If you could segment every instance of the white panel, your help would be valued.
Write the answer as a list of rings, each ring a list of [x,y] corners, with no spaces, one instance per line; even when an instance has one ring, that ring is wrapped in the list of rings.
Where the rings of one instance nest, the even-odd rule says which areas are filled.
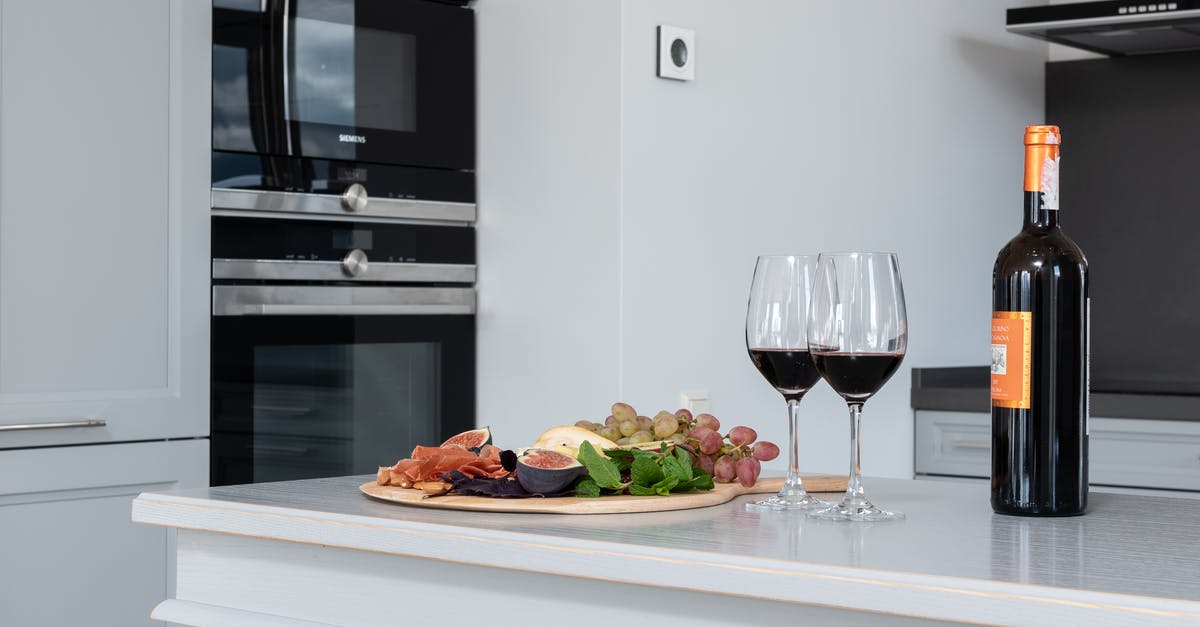
[[[109,421],[105,428],[0,432],[0,448],[204,435],[208,430],[208,304],[211,5],[183,0],[119,0],[115,2],[0,0],[0,425],[94,418]]]
[[[0,451],[0,551],[5,584],[0,587],[0,624],[74,627],[80,625],[121,626],[150,624],[149,612],[172,588],[173,547],[168,544],[171,537],[163,528],[132,523],[130,515],[131,500],[141,491],[206,485],[208,444],[205,440],[188,441],[10,451]]]
[[[620,143],[620,4],[606,1],[503,0],[477,3],[478,151],[478,421],[495,427],[498,438],[515,446],[532,443],[543,429],[596,414],[602,419],[618,396],[619,266],[621,257],[618,219]],[[652,37],[645,50],[652,52]]]
[[[168,345],[168,175],[167,165],[169,4],[160,0],[45,2],[38,0],[5,0],[3,7],[2,59],[3,102],[0,120],[0,342],[0,392],[13,393],[164,388]]]

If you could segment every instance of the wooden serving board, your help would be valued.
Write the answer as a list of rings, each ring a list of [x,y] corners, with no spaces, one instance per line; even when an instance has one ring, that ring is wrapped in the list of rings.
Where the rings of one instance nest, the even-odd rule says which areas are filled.
[[[472,511],[519,513],[586,514],[633,513],[677,510],[704,507],[721,504],[746,494],[776,493],[782,488],[784,477],[763,479],[748,489],[737,483],[726,484],[718,483],[712,491],[680,493],[667,496],[607,496],[596,498],[567,497],[511,499],[456,495],[429,497],[419,490],[392,486],[381,486],[374,482],[363,483],[360,487],[361,492],[373,498],[407,505],[431,508]],[[843,476],[814,475],[801,477],[808,492],[841,492],[846,489],[847,478]]]

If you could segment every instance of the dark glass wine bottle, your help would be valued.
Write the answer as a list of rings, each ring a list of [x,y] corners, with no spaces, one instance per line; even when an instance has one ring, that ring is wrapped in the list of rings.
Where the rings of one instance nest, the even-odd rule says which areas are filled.
[[[991,504],[996,513],[1035,516],[1067,516],[1085,513],[1088,492],[1089,326],[1088,268],[1083,252],[1059,227],[1058,179],[1060,136],[1057,126],[1032,126],[1025,128],[1024,226],[1001,250],[994,265],[991,376],[992,455]]]

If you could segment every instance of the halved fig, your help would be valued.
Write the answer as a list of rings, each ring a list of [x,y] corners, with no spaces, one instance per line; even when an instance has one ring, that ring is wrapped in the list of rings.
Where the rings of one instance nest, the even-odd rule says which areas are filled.
[[[518,482],[527,491],[533,494],[551,494],[563,491],[577,479],[587,473],[586,467],[573,457],[559,452],[545,449],[531,449],[518,456],[516,474]]]
[[[451,446],[461,446],[466,449],[471,451],[477,453],[486,445],[491,443],[492,439],[492,435],[489,427],[482,427],[482,428],[466,431],[451,437],[441,444],[442,447]]]

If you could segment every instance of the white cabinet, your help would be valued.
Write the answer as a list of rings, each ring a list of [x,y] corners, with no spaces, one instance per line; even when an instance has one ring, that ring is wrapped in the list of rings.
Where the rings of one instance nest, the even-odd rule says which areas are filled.
[[[0,449],[202,436],[208,433],[208,305],[211,4],[192,0],[0,0]],[[102,419],[107,427],[4,431],[8,425]]]
[[[0,625],[77,626],[129,626],[150,624],[149,613],[162,598],[172,596],[173,539],[164,528],[132,523],[131,500],[141,492],[207,485],[208,440],[199,439],[178,441],[0,451],[0,607]]]
[[[1089,480],[1094,485],[1200,491],[1200,422],[1095,417],[1091,419],[1089,442]],[[989,413],[917,410],[915,422],[914,471],[919,476],[990,477],[991,418]]]

